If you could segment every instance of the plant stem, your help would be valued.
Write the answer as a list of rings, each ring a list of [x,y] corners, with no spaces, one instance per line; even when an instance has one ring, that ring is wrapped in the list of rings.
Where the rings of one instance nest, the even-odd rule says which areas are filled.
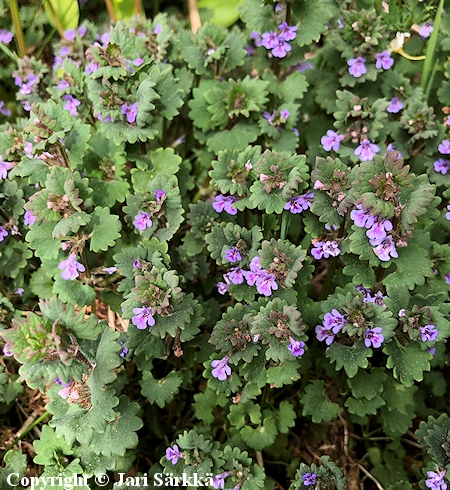
[[[379,265],[376,271],[376,281],[377,283],[381,283],[384,277],[385,269],[380,265]]]
[[[440,0],[436,13],[433,25],[433,30],[428,42],[425,61],[424,63],[420,85],[423,90],[427,85],[432,65],[437,43],[438,33],[441,21],[442,13],[444,4],[444,0]]]
[[[50,1],[46,3],[53,17],[56,27],[61,38],[64,38],[64,30],[63,26],[59,17],[55,11]]]
[[[0,42],[0,50],[2,50],[10,59],[16,63],[18,63],[18,58],[7,46]]]
[[[289,228],[290,220],[291,217],[285,209],[282,214],[281,228],[280,239],[284,240],[286,239]]]
[[[18,0],[10,0],[10,10],[13,24],[15,32],[16,41],[19,55],[22,58],[26,56],[27,52],[25,40],[21,23],[18,4]]]
[[[325,299],[328,295],[329,294],[331,289],[331,285],[334,274],[338,260],[338,256],[333,256],[330,260],[330,261],[326,276],[319,295],[318,299],[319,301]]]
[[[36,53],[36,59],[39,59],[43,51],[54,35],[57,30],[57,29],[53,27],[52,29],[47,35],[43,41],[42,45]]]
[[[39,424],[46,418],[50,415],[50,412],[46,411],[45,413],[38,418],[18,437],[6,448],[4,454],[10,450],[13,447],[22,439],[35,427]]]
[[[34,11],[25,35],[25,40],[27,41],[31,32],[32,26],[33,28],[33,23],[37,14],[39,10],[42,6],[45,0],[40,0],[39,4],[36,7]]]
[[[117,20],[111,0],[104,0],[108,14],[109,17],[112,22],[116,22]]]

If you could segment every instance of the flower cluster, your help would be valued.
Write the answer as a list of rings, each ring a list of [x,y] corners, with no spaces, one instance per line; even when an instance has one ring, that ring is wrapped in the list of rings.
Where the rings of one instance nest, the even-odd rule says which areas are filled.
[[[322,241],[317,241],[313,242],[313,247],[315,247],[311,250],[311,254],[316,260],[320,260],[323,257],[328,258],[331,256],[335,257],[340,254],[340,250],[338,247],[338,242],[329,240],[324,242]]]
[[[254,40],[256,46],[262,46],[271,51],[272,55],[279,58],[284,58],[292,48],[288,41],[293,41],[296,37],[297,26],[289,26],[286,21],[278,25],[278,32],[271,31],[263,33],[261,37],[257,32],[252,32],[251,36]]]
[[[358,56],[357,58],[351,59],[347,61],[348,67],[349,65],[348,71],[353,77],[358,78],[367,73],[366,60],[363,56]],[[394,63],[394,59],[390,55],[390,54],[386,49],[381,53],[376,53],[374,57],[376,61],[376,69],[381,69],[388,70],[392,67]]]
[[[313,203],[314,193],[308,190],[307,194],[291,197],[284,207],[284,209],[289,211],[293,214],[297,214],[309,209],[311,209],[312,203]]]
[[[450,161],[444,158],[440,158],[434,162],[434,170],[445,175],[450,169]],[[444,139],[439,146],[438,150],[441,155],[450,155],[450,140],[446,140]]]
[[[70,253],[69,258],[59,263],[58,268],[63,271],[61,274],[62,278],[66,280],[74,280],[79,276],[79,272],[85,272],[85,266],[78,262],[77,261],[75,253]]]
[[[358,204],[355,209],[351,212],[350,216],[356,226],[358,227],[367,229],[366,234],[370,240],[370,244],[375,247],[373,251],[381,261],[388,261],[392,258],[398,258],[398,255],[393,238],[386,233],[393,230],[393,225],[389,220],[380,218],[380,216],[373,216],[369,210],[364,210],[361,204]]]
[[[306,474],[302,476],[303,484],[306,486],[316,485],[317,481],[317,474],[313,473],[306,473]]]

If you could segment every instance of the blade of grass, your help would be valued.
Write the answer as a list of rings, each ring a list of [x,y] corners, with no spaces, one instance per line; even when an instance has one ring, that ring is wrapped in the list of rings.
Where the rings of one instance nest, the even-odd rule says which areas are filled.
[[[21,22],[19,13],[18,0],[10,0],[10,10],[13,24],[14,28],[17,46],[20,58],[22,58],[27,55],[27,50]]]
[[[1,43],[0,44],[0,50],[1,50],[12,60],[16,63],[18,63],[18,59],[17,55],[12,52],[5,44]]]
[[[39,10],[42,6],[45,0],[40,0],[39,4],[36,7],[34,11],[25,35],[26,42],[27,41],[28,41],[31,31],[32,27],[33,27],[33,23]]]
[[[423,90],[427,85],[431,70],[437,43],[438,33],[441,21],[443,8],[444,4],[444,0],[440,0],[437,10],[433,26],[433,30],[428,42],[425,61],[424,63],[420,85]]]
[[[35,57],[38,59],[39,59],[42,53],[47,45],[50,41],[54,35],[56,33],[57,29],[53,27],[51,31],[48,33],[39,49],[36,53]]]

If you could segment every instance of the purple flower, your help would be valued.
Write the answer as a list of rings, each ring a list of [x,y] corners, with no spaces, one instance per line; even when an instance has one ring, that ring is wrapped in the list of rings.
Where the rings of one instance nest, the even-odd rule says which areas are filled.
[[[280,117],[287,120],[288,119],[290,115],[290,111],[286,109],[285,110],[281,110],[280,113]]]
[[[444,176],[449,171],[450,167],[450,162],[447,160],[440,158],[438,160],[434,162],[434,170],[443,174]]]
[[[265,47],[267,49],[271,49],[275,48],[278,44],[278,36],[275,32],[271,31],[269,32],[263,33],[262,36],[261,45]]]
[[[244,281],[244,276],[243,272],[244,272],[241,268],[237,267],[233,268],[231,268],[230,272],[224,275],[225,282],[228,284],[233,283],[231,284],[237,285],[242,284]]]
[[[289,210],[292,214],[296,214],[300,213],[304,210],[310,209],[312,205],[314,194],[313,192],[308,192],[307,194],[299,196],[295,196],[290,199],[284,207],[285,210]]]
[[[99,121],[107,123],[107,122],[111,122],[111,117],[109,116],[107,116],[104,120],[102,114],[98,114],[97,118]]]
[[[421,334],[421,340],[424,342],[428,341],[432,342],[435,341],[439,333],[435,326],[435,325],[432,324],[424,326],[418,328]]]
[[[106,273],[111,275],[112,274],[117,271],[117,268],[115,267],[107,267],[109,268],[105,268],[102,270]]]
[[[344,316],[337,310],[333,309],[330,314],[328,311],[324,316],[323,325],[327,330],[332,330],[334,334],[338,334],[341,330],[343,326],[347,323]]]
[[[141,308],[133,308],[133,312],[135,316],[132,317],[132,322],[137,328],[141,330],[145,330],[149,326],[155,326],[155,320],[152,314],[152,309],[148,307],[143,307]]]
[[[261,47],[262,45],[262,40],[261,36],[258,32],[254,31],[253,30],[250,34],[250,38],[253,39],[254,43],[256,47]]]
[[[166,458],[167,460],[172,462],[173,466],[177,464],[178,460],[184,458],[184,453],[180,452],[179,448],[175,443],[173,447],[174,448],[168,447],[166,450]]]
[[[327,241],[323,246],[324,257],[328,259],[329,255],[333,256],[337,256],[340,254],[340,250],[336,241]]]
[[[386,231],[392,231],[393,227],[392,223],[388,220],[379,220],[374,223],[372,227],[366,231],[366,236],[370,239],[371,245],[379,245],[380,242],[385,239],[387,235]]]
[[[397,113],[405,107],[398,97],[394,97],[390,100],[390,104],[386,110],[390,113]]]
[[[438,150],[441,154],[450,154],[450,140],[443,140],[441,144],[439,145]]]
[[[71,49],[67,46],[63,46],[59,51],[59,56],[63,57],[67,56],[71,53]]]
[[[14,291],[14,295],[15,294],[19,296],[22,297],[24,292],[24,288],[19,287],[18,289]]]
[[[286,23],[288,22],[284,22],[278,26],[281,32],[278,37],[279,39],[281,38],[285,41],[290,41],[295,39],[296,35],[295,31],[297,31],[298,27],[296,26],[290,26]]]
[[[138,104],[136,103],[130,104],[132,105],[123,104],[121,110],[122,108],[122,114],[127,116],[127,120],[129,124],[135,123],[138,112]]]
[[[138,230],[143,231],[147,228],[151,228],[153,224],[149,213],[142,211],[135,217],[134,221],[134,225]]]
[[[1,100],[0,101],[0,115],[6,116],[10,116],[11,115],[11,111],[6,107],[5,101]]]
[[[137,258],[136,260],[134,260],[133,264],[133,268],[140,268],[142,267],[140,262]]]
[[[340,147],[340,142],[344,140],[345,136],[346,135],[340,135],[334,131],[330,130],[328,130],[326,135],[324,135],[321,139],[321,143],[325,151],[330,151],[332,148],[334,151],[338,151]]]
[[[276,114],[276,112],[274,111],[271,113],[267,112],[269,111],[264,111],[263,113],[263,117],[272,125],[274,119]]]
[[[312,63],[308,61],[304,62],[305,61],[300,60],[295,67],[295,68],[298,72],[303,73],[307,70],[309,69],[313,69],[313,67]]]
[[[219,282],[216,284],[219,294],[223,295],[227,292],[229,288],[229,284],[223,282]]]
[[[97,71],[100,66],[99,64],[95,62],[91,62],[91,63],[87,65],[85,71],[86,75],[89,75],[94,72]]]
[[[220,194],[214,197],[213,207],[216,212],[220,213],[225,210],[228,214],[232,215],[236,215],[238,211],[237,209],[233,207],[233,203],[237,202],[237,198],[233,196],[224,196]]]
[[[66,80],[62,80],[58,85],[57,83],[57,87],[59,90],[63,90],[69,87],[70,87],[70,85]]]
[[[69,258],[59,263],[58,268],[63,271],[61,274],[62,278],[66,280],[74,280],[79,276],[78,271],[83,272],[85,271],[85,267],[80,263],[76,261],[76,255],[73,253],[69,255]]]
[[[449,220],[450,220],[450,209],[450,205],[447,205],[447,210],[448,208],[449,212],[446,213],[446,219]]]
[[[326,345],[330,346],[333,341],[335,336],[332,332],[332,331],[328,329],[322,325],[316,325],[315,329],[316,337],[321,342],[325,340]]]
[[[272,55],[278,58],[282,58],[286,56],[288,52],[292,49],[290,44],[280,37],[279,36],[277,46],[272,49]]]
[[[86,33],[87,29],[86,26],[82,26],[77,29],[78,36],[83,37]]]
[[[36,75],[32,74],[28,74],[28,78],[26,83],[20,83],[21,88],[20,88],[19,92],[24,95],[26,95],[31,94],[33,90],[35,85],[39,83],[39,79]],[[21,79],[17,77],[15,78],[21,81]]]
[[[385,71],[386,70],[390,69],[393,65],[394,64],[394,60],[390,55],[388,51],[385,50],[381,53],[377,53],[375,54],[376,64],[376,69],[381,69],[382,67]]]
[[[433,22],[429,22],[431,21],[428,22],[421,26],[419,26],[419,34],[422,38],[423,39],[427,39],[431,34],[433,30]]]
[[[305,343],[301,341],[297,341],[290,337],[290,344],[288,347],[288,349],[294,357],[298,357],[303,355],[305,351],[304,349]]]
[[[292,131],[295,135],[298,138],[300,134],[299,130],[298,129],[294,127],[292,130]]]
[[[230,249],[225,250],[225,259],[232,263],[234,263],[242,260],[242,257],[239,249],[235,246],[234,246]]]
[[[282,3],[277,3],[274,10],[276,11],[274,12],[278,12],[282,10],[283,8],[283,7]]]
[[[225,483],[225,478],[227,478],[228,477],[230,473],[228,472],[224,472],[213,477],[213,488],[216,489],[224,489]]]
[[[267,297],[272,295],[272,290],[278,290],[278,285],[275,280],[275,276],[272,274],[264,272],[261,272],[258,276],[256,280],[256,285],[258,293],[263,295]]]
[[[368,303],[372,303],[381,306],[386,306],[384,302],[385,297],[382,293],[381,291],[377,291],[373,297],[370,297],[370,294],[366,301],[364,302]]]
[[[370,140],[363,140],[359,146],[355,149],[354,154],[359,157],[361,161],[372,161],[375,154],[379,152],[380,148],[375,144],[371,143]]]
[[[161,24],[158,23],[155,27],[154,32],[154,33],[158,35],[159,34],[162,32],[162,28]]]
[[[253,272],[257,272],[261,270],[260,257],[258,256],[256,256],[251,260],[250,265],[250,270]]]
[[[366,60],[362,57],[358,57],[354,59],[350,59],[347,63],[349,67],[348,71],[353,77],[358,78],[360,77],[367,72],[367,69],[365,65]]]
[[[371,214],[371,210],[369,209],[365,211],[364,210],[361,204],[357,204],[356,207],[350,214],[351,219],[353,220],[356,226],[361,228],[363,227],[370,228],[375,222],[375,217]]]
[[[34,215],[33,215],[31,211],[27,210],[25,213],[24,218],[24,224],[30,226],[32,226],[36,221],[37,217]]]
[[[8,44],[12,41],[14,35],[13,34],[13,33],[5,29],[0,29],[0,42],[1,42],[7,45]]]
[[[68,94],[63,97],[63,99],[67,101],[66,102],[63,107],[64,110],[68,110],[70,114],[70,115],[74,116],[78,115],[77,109],[75,108],[81,104],[80,101],[75,98],[72,95]]]
[[[384,340],[384,336],[383,336],[381,327],[376,327],[372,329],[367,329],[365,333],[365,340],[364,342],[366,347],[370,347],[371,345],[375,348],[379,348],[383,342]]]
[[[231,374],[231,369],[228,365],[228,363],[229,358],[225,357],[220,360],[215,360],[211,361],[211,365],[214,369],[212,371],[212,375],[213,377],[222,381],[226,380]]]
[[[2,156],[1,154],[0,157],[0,179],[6,179],[7,177],[7,172],[11,169],[12,169],[14,165],[10,162],[7,162],[3,161]]]
[[[157,189],[154,194],[155,194],[156,203],[161,204],[163,200],[166,196],[165,192],[163,190],[159,189]]]
[[[306,473],[306,474],[302,476],[303,484],[306,486],[315,485],[317,482],[317,475],[314,473]]]
[[[313,244],[313,247],[315,248],[311,249],[311,254],[316,260],[320,260],[323,256],[323,247],[324,243],[322,241],[318,241]]]
[[[447,490],[447,485],[444,481],[444,479],[446,475],[446,470],[441,471],[437,470],[437,472],[432,471],[428,471],[427,474],[428,478],[425,482],[426,486],[432,490]]]
[[[69,41],[72,42],[74,41],[76,37],[76,33],[75,30],[71,29],[64,32],[64,38]]]
[[[120,343],[122,346],[122,350],[120,354],[119,354],[121,358],[125,357],[129,350],[125,345],[125,342],[120,341]]]
[[[373,249],[374,252],[381,261],[388,261],[392,258],[398,258],[398,254],[394,243],[391,237],[387,236],[377,247]]]
[[[338,27],[339,29],[343,29],[345,26],[341,20],[342,19],[338,19],[337,24],[338,22]]]
[[[432,347],[434,348],[429,348],[428,351],[432,356],[434,356],[436,352],[436,348]]]

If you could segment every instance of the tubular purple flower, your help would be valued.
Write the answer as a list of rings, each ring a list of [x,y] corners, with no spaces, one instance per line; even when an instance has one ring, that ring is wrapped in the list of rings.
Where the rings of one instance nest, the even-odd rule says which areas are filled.
[[[24,292],[24,288],[20,287],[18,288],[14,291],[14,294],[18,295],[16,296],[22,297]]]
[[[68,110],[70,114],[70,115],[74,116],[78,115],[77,108],[81,103],[79,103],[81,102],[72,96],[73,95],[68,94],[63,97],[63,99],[67,101],[66,102],[63,107],[64,110]]]
[[[446,474],[446,470],[439,471],[438,468],[436,472],[432,471],[428,471],[427,474],[428,478],[425,482],[426,487],[430,488],[432,490],[447,490],[447,484],[444,480]]]
[[[372,329],[367,329],[365,333],[365,340],[364,342],[366,347],[370,347],[371,345],[375,348],[379,348],[383,342],[384,340],[384,336],[383,336],[381,327],[376,327]]]
[[[291,45],[279,36],[277,45],[271,51],[272,55],[278,58],[284,58],[291,49]]]
[[[5,29],[0,29],[0,42],[6,45],[8,45],[12,40],[14,36],[13,33]]]
[[[391,237],[387,236],[378,246],[373,249],[374,252],[381,261],[388,261],[392,258],[398,258],[398,254],[394,243]]]
[[[326,135],[324,135],[321,139],[321,143],[325,151],[330,151],[332,148],[335,152],[339,150],[341,141],[343,141],[345,137],[345,135],[340,135],[334,131],[330,130],[328,130]]]
[[[66,280],[72,280],[76,279],[79,275],[78,271],[83,272],[85,271],[85,267],[80,263],[76,261],[76,255],[73,253],[69,255],[69,258],[59,263],[58,268],[63,271],[61,274],[62,278]]]
[[[91,75],[89,74],[93,73],[98,70],[100,66],[99,63],[94,62],[90,62],[86,67],[85,72],[86,75]]]
[[[371,228],[375,222],[375,217],[371,213],[370,209],[364,211],[362,204],[357,204],[355,209],[351,211],[350,216],[354,223],[357,227],[361,227]]]
[[[228,363],[229,357],[225,357],[220,360],[215,360],[211,361],[211,366],[214,368],[211,373],[213,377],[222,381],[226,380],[231,374],[231,369],[228,365]]]
[[[122,346],[122,350],[120,354],[119,354],[121,358],[125,357],[129,350],[126,346],[125,342],[120,341],[120,343]]]
[[[288,119],[290,115],[290,111],[286,109],[280,111],[280,117],[287,120]]]
[[[422,38],[423,39],[427,39],[431,34],[433,30],[433,22],[430,21],[421,26],[419,26],[419,34]]]
[[[303,355],[305,351],[304,349],[305,343],[301,341],[297,341],[291,337],[290,338],[290,344],[288,347],[288,349],[294,357],[299,357]]]
[[[223,275],[224,279],[227,284],[233,283],[231,284],[237,285],[242,284],[244,281],[244,277],[243,270],[238,267],[234,267],[236,268],[231,268],[230,272],[226,274]]]
[[[238,210],[232,206],[237,200],[237,198],[233,196],[224,196],[220,194],[214,197],[213,207],[216,212],[220,213],[224,211],[231,215],[237,215]]]
[[[159,189],[156,189],[154,195],[155,193],[155,198],[157,203],[160,204],[166,196],[165,192],[163,190]]]
[[[128,123],[133,124],[136,120],[138,112],[138,103],[134,103],[130,105],[124,104],[122,106],[121,111],[123,115],[126,115]]]
[[[450,162],[447,160],[440,158],[438,160],[434,162],[434,170],[444,175],[449,171],[450,167]]]
[[[230,249],[225,250],[225,252],[224,256],[226,260],[232,263],[234,263],[242,260],[242,257],[239,249],[235,246],[234,246]]]
[[[167,460],[172,462],[173,466],[177,464],[178,460],[184,458],[184,454],[180,451],[178,445],[174,444],[173,448],[169,447],[166,450],[166,458]]]
[[[385,50],[381,53],[377,53],[375,54],[376,64],[376,69],[382,69],[386,70],[390,69],[393,65],[394,63],[394,59],[389,55],[391,54],[387,51]]]
[[[367,69],[365,65],[366,61],[363,57],[358,57],[354,59],[350,59],[347,63],[349,67],[348,71],[353,77],[358,78],[360,77],[367,72]]]
[[[334,340],[335,335],[332,333],[333,332],[322,325],[316,325],[315,329],[316,337],[320,342],[325,341],[326,345],[331,345],[331,344]]]
[[[11,169],[12,169],[14,165],[10,162],[3,161],[2,156],[0,153],[0,180],[2,179],[6,179],[7,177],[7,172]]]
[[[361,161],[372,161],[375,154],[379,152],[380,148],[375,144],[371,143],[369,139],[361,142],[361,144],[355,149],[354,154],[359,157]]]
[[[219,294],[223,295],[227,292],[229,288],[229,284],[223,282],[219,282],[216,284]]]
[[[135,316],[132,317],[132,323],[140,330],[145,330],[149,326],[155,326],[155,320],[152,314],[152,309],[148,307],[143,307],[141,308],[133,308],[133,312]]]
[[[230,473],[228,472],[224,472],[213,477],[213,488],[217,490],[218,489],[224,489],[225,483],[225,478],[227,478],[228,477]]]
[[[267,50],[275,48],[278,44],[278,36],[275,32],[271,31],[270,32],[266,32],[262,34],[261,45],[265,47]]]
[[[343,326],[347,323],[345,318],[338,310],[334,309],[332,311],[325,314],[323,322],[323,326],[328,330],[332,330],[333,334],[338,334],[341,330]]]
[[[390,104],[386,110],[390,113],[397,113],[405,107],[398,97],[394,97],[390,100]]]
[[[424,342],[430,341],[431,342],[435,341],[437,337],[439,332],[433,324],[430,324],[425,326],[419,327],[419,330],[421,334],[421,340]]]
[[[450,140],[443,140],[440,145],[439,144],[438,151],[442,154],[450,154]]]
[[[290,26],[286,23],[288,22],[283,22],[277,27],[279,28],[281,32],[278,37],[279,39],[281,38],[285,41],[290,41],[295,39],[296,37],[296,32],[299,28],[296,26]]]
[[[138,230],[143,231],[147,228],[151,228],[153,224],[149,213],[142,211],[135,217],[134,221],[134,225]]]
[[[75,30],[71,29],[64,32],[64,38],[69,41],[72,42],[74,41],[76,37],[76,33]]]
[[[318,241],[313,244],[313,247],[315,248],[311,249],[311,254],[316,260],[320,260],[323,256],[324,252],[323,251],[323,247],[324,243],[320,241]]]
[[[1,100],[0,101],[0,115],[6,116],[10,116],[11,115],[11,111],[6,107],[6,105],[5,101]]]
[[[261,36],[258,32],[254,31],[253,30],[250,34],[250,38],[253,39],[254,43],[256,47],[261,47],[262,45],[262,40]]]
[[[275,275],[265,272],[261,272],[256,280],[256,285],[258,293],[263,295],[267,297],[272,295],[272,290],[278,290],[278,285],[275,280]]]
[[[63,80],[57,84],[57,88],[60,90],[65,90],[65,89],[70,87],[70,84],[65,80]]]
[[[137,258],[136,260],[134,260],[133,264],[133,268],[140,268],[142,267],[140,262]]]
[[[384,220],[382,219],[377,221],[373,224],[371,228],[366,231],[366,235],[370,240],[372,246],[379,245],[380,242],[385,239],[387,235],[386,231],[392,231],[393,227],[392,223],[386,219]]]
[[[450,209],[450,205],[447,205],[447,210],[448,208],[449,212],[446,213],[446,219],[449,220],[450,220]]]
[[[27,210],[26,211],[24,217],[24,225],[32,226],[36,221],[37,217],[34,215],[33,215],[31,211]]]
[[[306,486],[316,485],[317,481],[317,475],[314,473],[306,473],[306,474],[302,476],[303,484]]]

